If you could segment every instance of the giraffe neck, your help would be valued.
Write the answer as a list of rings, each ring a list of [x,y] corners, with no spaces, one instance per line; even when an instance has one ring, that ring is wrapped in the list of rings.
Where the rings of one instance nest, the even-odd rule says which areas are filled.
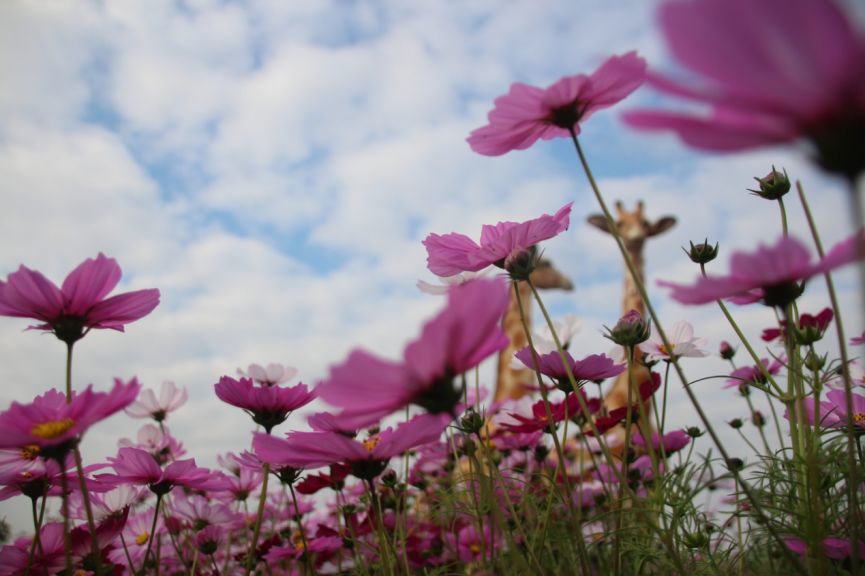
[[[619,375],[606,395],[604,401],[605,406],[610,410],[627,405],[628,401],[629,373],[635,388],[644,380],[649,377],[647,369],[639,363],[640,351],[637,347],[634,352],[635,362],[630,371],[626,371]],[[645,304],[638,290],[635,282],[626,264],[625,267],[623,294],[623,304],[622,313],[624,314],[634,309],[641,314],[645,315]],[[641,283],[643,280],[643,258],[641,250],[628,251]],[[631,394],[632,401],[639,397],[636,389]]]
[[[531,384],[532,371],[525,369],[516,369],[512,367],[515,352],[527,346],[528,342],[515,292],[512,286],[510,296],[508,309],[502,321],[502,328],[509,339],[509,345],[498,354],[498,369],[494,401],[500,401],[508,398],[517,399],[527,394],[526,385]],[[520,292],[520,296],[527,325],[531,328],[531,289],[525,281],[517,282],[517,288]]]
[[[625,264],[623,291],[623,307],[622,309],[623,315],[631,310],[637,310],[641,315],[645,315],[645,305],[634,280],[627,266]],[[637,251],[630,251],[629,254],[640,281],[644,282],[643,267],[643,261],[642,250]]]

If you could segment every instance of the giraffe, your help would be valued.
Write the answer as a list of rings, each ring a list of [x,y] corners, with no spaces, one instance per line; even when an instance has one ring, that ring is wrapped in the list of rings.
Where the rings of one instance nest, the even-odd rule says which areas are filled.
[[[628,212],[620,200],[615,205],[617,215],[616,226],[640,279],[644,281],[644,267],[643,250],[646,239],[659,235],[670,229],[676,222],[676,217],[664,216],[651,223],[645,216],[643,201],[638,201],[634,211]],[[625,269],[622,308],[623,315],[633,309],[645,316],[645,304],[626,265]],[[604,399],[604,406],[610,411],[627,405],[629,375],[627,370],[618,376]],[[631,377],[635,387],[632,393],[632,400],[639,398],[638,385],[649,378],[649,371],[640,361],[639,349],[635,349],[635,357],[638,361],[632,366]],[[602,214],[592,214],[587,219],[588,223],[609,234],[608,222]]]
[[[497,402],[506,399],[517,399],[528,394],[529,388],[534,382],[534,372],[526,368],[513,368],[514,353],[527,346],[528,339],[524,329],[516,296],[511,286],[509,290],[510,298],[508,308],[502,322],[502,328],[510,341],[509,346],[500,352],[498,358],[498,367],[495,394],[493,400]],[[529,277],[537,289],[558,289],[569,291],[573,289],[573,284],[570,279],[555,268],[551,261],[541,258]],[[528,283],[520,280],[517,285],[523,305],[527,326],[532,326],[532,293]]]

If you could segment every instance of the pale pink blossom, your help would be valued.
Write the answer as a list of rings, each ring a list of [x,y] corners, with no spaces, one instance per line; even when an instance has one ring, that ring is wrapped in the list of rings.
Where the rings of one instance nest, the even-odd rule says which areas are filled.
[[[693,326],[686,321],[678,321],[667,332],[667,337],[672,349],[668,349],[663,343],[654,325],[652,329],[652,334],[649,339],[641,345],[641,349],[647,354],[650,359],[659,360],[668,360],[672,358],[689,357],[705,357],[710,353],[702,347],[707,345],[706,339],[693,337]]]
[[[137,400],[125,410],[128,415],[135,418],[152,418],[158,422],[164,421],[169,413],[175,411],[187,401],[188,395],[186,388],[178,388],[174,382],[166,380],[162,382],[158,399],[152,388],[146,388],[141,391]]]
[[[294,378],[299,373],[296,368],[277,363],[269,363],[266,367],[253,363],[248,366],[246,372],[238,367],[237,372],[241,377],[246,377],[251,379],[261,386],[272,386],[282,384]]]

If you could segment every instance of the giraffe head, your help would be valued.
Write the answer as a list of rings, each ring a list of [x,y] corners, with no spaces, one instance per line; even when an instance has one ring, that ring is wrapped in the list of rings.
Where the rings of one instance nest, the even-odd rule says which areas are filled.
[[[653,222],[648,221],[644,213],[644,205],[643,201],[638,201],[635,211],[628,212],[621,201],[617,201],[615,205],[616,211],[616,225],[626,247],[631,254],[640,254],[642,250],[644,241],[648,238],[659,235],[671,228],[676,222],[676,218],[672,216],[664,216]],[[587,219],[588,223],[605,232],[610,232],[606,218],[600,214],[592,214]]]
[[[530,275],[530,279],[537,289],[559,289],[567,291],[571,291],[574,287],[570,278],[569,278],[556,268],[550,260],[542,258],[537,261],[534,269]]]

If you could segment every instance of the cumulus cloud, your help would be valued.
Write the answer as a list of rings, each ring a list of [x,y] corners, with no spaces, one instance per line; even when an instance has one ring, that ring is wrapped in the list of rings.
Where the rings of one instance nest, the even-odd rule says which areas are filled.
[[[277,0],[96,3],[81,0],[61,3],[42,1],[0,4],[0,168],[5,190],[0,220],[0,274],[25,263],[58,281],[77,263],[101,250],[118,259],[125,273],[121,289],[160,287],[163,304],[150,316],[130,326],[126,334],[94,332],[76,347],[75,382],[107,389],[113,376],[138,376],[150,387],[170,378],[190,390],[189,404],[169,419],[172,429],[201,464],[214,465],[217,452],[248,448],[251,422],[211,394],[216,379],[252,362],[280,362],[299,367],[301,380],[313,385],[355,345],[395,358],[444,300],[417,292],[415,280],[429,277],[421,240],[430,232],[460,231],[476,238],[483,223],[532,218],[575,200],[571,230],[545,245],[545,254],[577,284],[576,292],[544,295],[555,314],[574,313],[586,320],[573,348],[589,354],[609,349],[598,333],[621,315],[622,265],[611,239],[583,222],[598,209],[568,141],[544,142],[527,151],[492,159],[472,154],[463,138],[483,122],[493,100],[517,80],[546,86],[562,75],[593,69],[605,55],[636,49],[658,64],[667,58],[652,25],[651,4],[638,0],[617,3],[544,1],[538,3],[460,2],[282,2]],[[693,155],[673,140],[625,133],[612,110],[594,116],[583,131],[584,144],[608,201],[644,199],[652,219],[671,212],[681,220],[675,229],[646,244],[647,276],[664,318],[689,320],[715,345],[732,334],[711,308],[686,309],[665,300],[654,279],[691,280],[697,271],[679,249],[691,239],[722,242],[717,270],[725,270],[729,253],[778,236],[778,208],[743,192],[774,163],[805,182],[827,245],[847,234],[844,191],[811,169],[800,150],[778,150],[722,158]],[[50,386],[62,386],[63,347],[50,336],[23,333],[24,321],[0,318],[2,350],[0,401],[27,401]],[[118,415],[85,438],[85,458],[94,462],[115,451],[115,438],[134,435],[136,423]],[[739,410],[736,398],[715,392],[719,386],[700,384],[700,391],[722,415]],[[766,309],[740,309],[735,312],[751,336],[773,319]],[[675,424],[696,424],[680,390],[670,394]],[[27,529],[27,508],[11,500],[0,507],[20,529]],[[845,307],[860,312],[851,273],[840,277]],[[726,370],[721,362],[708,360],[688,374],[692,379]],[[806,237],[801,211],[792,200],[788,207],[792,231]],[[815,280],[808,295],[818,306],[822,287]],[[492,384],[492,366],[485,365],[481,380]],[[642,91],[624,105],[653,98]]]

